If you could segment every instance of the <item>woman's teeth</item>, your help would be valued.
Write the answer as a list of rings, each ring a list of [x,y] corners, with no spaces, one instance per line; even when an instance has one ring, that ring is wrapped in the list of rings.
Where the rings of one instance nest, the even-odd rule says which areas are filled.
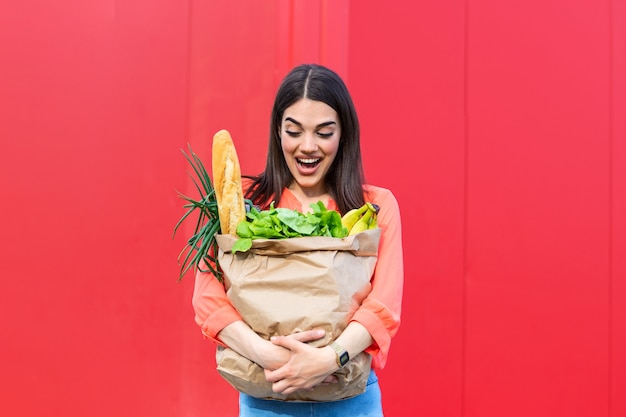
[[[318,158],[311,158],[307,159],[297,159],[298,163],[308,165],[312,165],[317,163],[321,160]]]

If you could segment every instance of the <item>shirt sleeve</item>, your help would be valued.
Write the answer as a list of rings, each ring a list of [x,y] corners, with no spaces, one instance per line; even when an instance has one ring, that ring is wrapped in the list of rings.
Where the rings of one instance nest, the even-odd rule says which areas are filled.
[[[217,280],[215,276],[209,272],[203,272],[199,270],[196,273],[192,304],[195,314],[195,321],[200,327],[204,336],[220,345],[225,346],[217,337],[218,333],[226,326],[236,321],[242,320],[240,315],[231,304],[227,296],[223,283]]]
[[[392,337],[396,334],[400,324],[400,318],[404,276],[400,210],[395,196],[388,190],[372,187],[368,197],[374,203],[380,206],[378,217],[378,224],[381,229],[381,237],[379,245],[378,258],[373,277],[371,281],[372,290],[355,313],[352,320],[360,323],[367,329],[375,342],[365,351],[373,356],[372,367],[382,369],[386,362],[391,343]]]

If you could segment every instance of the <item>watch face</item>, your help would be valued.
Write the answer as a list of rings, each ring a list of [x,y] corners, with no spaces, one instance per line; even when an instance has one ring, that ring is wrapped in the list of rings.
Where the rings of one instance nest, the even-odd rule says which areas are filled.
[[[347,364],[349,360],[349,355],[347,352],[343,352],[339,357],[339,361],[341,365],[342,366],[343,366]]]

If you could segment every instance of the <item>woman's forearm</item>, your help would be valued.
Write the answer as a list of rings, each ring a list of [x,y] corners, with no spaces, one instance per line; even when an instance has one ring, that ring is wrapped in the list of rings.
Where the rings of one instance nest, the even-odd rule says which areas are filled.
[[[284,363],[289,359],[289,351],[279,347],[263,339],[246,324],[242,321],[237,321],[230,324],[220,331],[218,335],[219,339],[231,349],[265,369],[274,369]]]
[[[290,350],[284,348],[262,338],[245,323],[242,321],[235,321],[227,326],[219,332],[218,336],[221,341],[236,352],[265,369],[272,370],[276,369],[285,364],[289,359],[291,354]],[[322,338],[326,333],[320,329],[314,329],[288,335],[287,337],[296,341],[304,343]]]
[[[352,321],[335,341],[335,342],[348,351],[350,357],[352,358],[367,349],[373,342],[373,340],[370,334],[364,326],[357,322]]]

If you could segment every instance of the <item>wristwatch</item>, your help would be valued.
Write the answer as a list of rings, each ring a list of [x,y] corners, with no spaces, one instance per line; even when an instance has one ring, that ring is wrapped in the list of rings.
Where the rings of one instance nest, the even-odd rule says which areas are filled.
[[[350,358],[349,354],[345,348],[335,342],[331,342],[330,347],[335,351],[337,364],[340,368],[342,368],[349,362]]]

